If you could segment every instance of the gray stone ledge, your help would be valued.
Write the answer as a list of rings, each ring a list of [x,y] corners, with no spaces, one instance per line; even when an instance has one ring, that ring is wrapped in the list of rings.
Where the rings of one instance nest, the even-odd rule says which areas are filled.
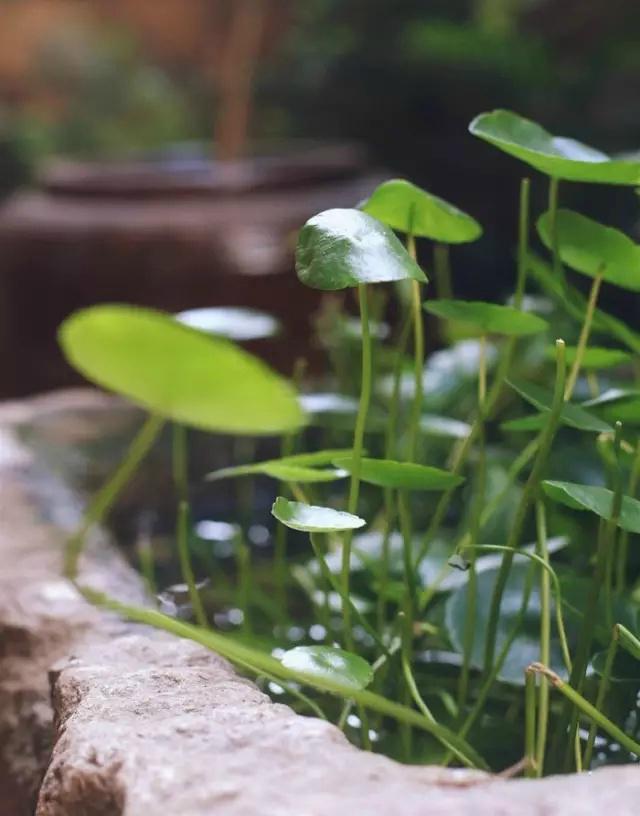
[[[165,813],[187,816],[330,816],[345,814],[383,816],[480,814],[524,816],[595,814],[637,815],[640,798],[640,767],[609,768],[589,774],[536,781],[506,781],[467,772],[405,766],[352,747],[334,725],[298,715],[286,706],[273,703],[251,682],[238,676],[226,661],[192,643],[122,621],[89,607],[60,576],[61,534],[40,521],[24,475],[30,459],[11,437],[11,425],[21,413],[19,404],[0,413],[5,430],[0,435],[0,735],[0,811],[8,816],[31,815],[37,798],[36,816],[148,816]],[[86,579],[135,602],[145,602],[140,582],[105,542],[99,543],[85,561]],[[47,400],[22,406],[22,411],[46,410]]]

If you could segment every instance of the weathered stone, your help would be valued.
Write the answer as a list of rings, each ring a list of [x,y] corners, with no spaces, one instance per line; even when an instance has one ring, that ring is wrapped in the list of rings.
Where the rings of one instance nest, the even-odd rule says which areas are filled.
[[[273,703],[251,682],[238,676],[225,660],[192,643],[122,621],[91,608],[60,576],[61,535],[34,517],[37,508],[24,480],[29,458],[7,437],[0,441],[0,550],[3,566],[0,591],[0,813],[15,816],[33,813],[34,798],[46,766],[37,804],[36,816],[148,816],[154,814],[249,816],[322,816],[348,813],[396,815],[553,816],[610,812],[619,816],[636,815],[640,798],[640,768],[612,768],[588,774],[535,781],[506,781],[479,774],[428,767],[408,767],[352,747],[337,728],[321,720],[298,716],[289,707]],[[85,558],[85,580],[135,602],[145,603],[139,580],[104,541]]]

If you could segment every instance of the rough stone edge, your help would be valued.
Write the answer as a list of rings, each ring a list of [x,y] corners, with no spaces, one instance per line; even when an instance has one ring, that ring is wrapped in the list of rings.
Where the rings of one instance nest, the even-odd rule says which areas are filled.
[[[436,769],[407,767],[353,748],[332,725],[296,715],[287,707],[271,703],[252,683],[237,676],[225,661],[193,644],[124,623],[88,607],[59,576],[60,534],[34,522],[21,477],[29,457],[16,443],[9,426],[28,411],[47,409],[52,403],[45,399],[0,410],[1,441],[0,492],[4,512],[0,521],[0,549],[8,564],[4,590],[14,589],[0,605],[0,626],[19,634],[14,651],[3,649],[3,662],[16,661],[19,669],[2,673],[13,681],[8,699],[24,705],[23,682],[31,682],[30,710],[39,709],[37,722],[21,721],[33,742],[51,737],[51,712],[46,699],[46,669],[50,667],[56,741],[39,797],[37,816],[136,816],[152,812],[170,812],[190,816],[205,814],[333,814],[352,811],[372,814],[467,813],[473,810],[495,814],[573,814],[613,808],[617,814],[635,814],[640,793],[640,770],[636,767],[607,769],[591,775],[554,778],[540,782],[505,782]],[[126,584],[128,597],[142,596],[140,586],[116,555],[103,553],[100,562],[89,558],[90,573],[105,588]],[[40,751],[23,774],[40,770],[44,751]],[[65,406],[65,396],[53,396],[58,406]]]

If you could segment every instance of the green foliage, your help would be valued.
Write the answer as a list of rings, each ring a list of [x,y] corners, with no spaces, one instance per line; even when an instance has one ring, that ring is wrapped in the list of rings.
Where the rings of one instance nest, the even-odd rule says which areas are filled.
[[[296,268],[299,279],[305,284],[313,288],[330,291],[364,284],[390,282],[411,279],[423,282],[427,280],[423,272],[411,258],[391,229],[368,214],[355,209],[331,209],[308,220],[299,233],[296,251]]]
[[[600,224],[578,213],[567,210],[560,210],[557,214],[557,237],[560,256],[563,262],[575,270],[593,278],[600,274],[605,281],[632,291],[640,291],[640,248],[621,231]],[[540,217],[537,224],[539,235],[547,248],[552,249],[552,235],[550,214],[547,212]]]
[[[559,503],[576,510],[582,510],[592,512],[602,519],[609,520],[613,519],[614,491],[602,487],[548,480],[543,483],[543,489],[548,496]],[[623,496],[619,516],[615,520],[617,525],[627,532],[640,533],[640,501],[629,496]]]
[[[543,173],[556,178],[571,181],[606,184],[633,185],[640,183],[640,163],[635,161],[615,160],[600,151],[569,138],[553,136],[538,124],[507,110],[496,110],[478,115],[469,126],[470,132]]]
[[[397,231],[419,237],[428,238],[438,242],[455,244],[478,240],[482,233],[482,228],[473,218],[452,205],[403,179],[393,179],[380,184],[362,205],[361,209]]]
[[[274,434],[299,428],[304,424],[304,417],[292,387],[260,361],[223,339],[211,337],[183,325],[168,315],[152,310],[120,305],[94,306],[77,312],[60,326],[59,339],[67,360],[83,375],[96,384],[127,397],[152,412],[192,427],[212,431],[245,434]]]
[[[329,533],[357,529],[367,524],[365,520],[352,514],[327,507],[314,506],[294,501],[290,501],[280,495],[275,501],[271,512],[276,519],[291,529],[311,533]]]
[[[287,651],[281,659],[284,666],[306,676],[328,680],[348,693],[355,689],[364,690],[371,682],[373,678],[373,672],[371,667],[362,657],[335,647],[319,646],[301,646]]]
[[[438,468],[411,463],[379,459],[363,458],[360,462],[360,478],[364,481],[377,486],[403,490],[432,491],[446,490],[457,486],[463,483],[464,479],[457,475]],[[335,466],[348,472],[353,471],[353,460],[349,457],[338,457],[332,460]]]
[[[440,299],[424,303],[424,308],[430,313],[447,320],[456,321],[470,325],[483,334],[499,334],[509,336],[521,336],[533,334],[546,330],[548,326],[547,322],[538,316],[511,307],[482,302],[474,302],[455,300]]]

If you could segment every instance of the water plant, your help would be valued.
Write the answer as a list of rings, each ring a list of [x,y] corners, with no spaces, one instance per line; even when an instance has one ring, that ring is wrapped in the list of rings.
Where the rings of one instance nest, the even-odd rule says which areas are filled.
[[[597,304],[606,286],[640,292],[640,247],[621,231],[558,206],[559,181],[628,185],[640,182],[640,164],[610,157],[506,111],[495,111],[475,118],[470,132],[549,177],[549,208],[535,221],[540,245],[532,248],[529,179],[521,182],[515,269],[509,302],[464,301],[453,297],[457,244],[480,239],[483,230],[473,218],[443,199],[400,178],[385,182],[357,207],[325,210],[300,226],[295,266],[300,282],[338,297],[332,319],[343,327],[332,341],[347,346],[322,382],[298,373],[290,383],[238,346],[276,328],[264,315],[203,309],[174,316],[123,305],[98,306],[75,314],[60,327],[60,342],[68,361],[90,380],[131,400],[149,414],[119,468],[90,504],[79,530],[69,541],[65,571],[92,602],[212,648],[283,694],[293,706],[336,721],[359,744],[416,763],[462,764],[497,771],[515,765],[531,777],[568,769],[587,769],[619,757],[636,762],[640,754],[637,696],[640,689],[640,561],[635,548],[640,530],[640,385],[637,381],[640,334]],[[110,509],[168,422],[173,424],[172,458],[178,504],[175,538],[178,567],[189,589],[192,624],[155,610],[133,608],[86,586],[79,568],[84,540],[93,525],[106,522]],[[188,461],[189,429],[248,439],[236,460],[209,472],[198,490],[217,491],[225,480],[259,486],[269,497],[270,517],[239,487],[236,514],[271,526],[274,557],[249,565],[249,540],[225,580],[241,588],[232,601],[244,613],[245,627],[221,629],[215,613],[222,601],[201,591]],[[258,457],[255,439],[274,436],[277,445]],[[428,277],[420,266],[424,241],[433,245]],[[267,597],[251,626],[245,625],[260,594]],[[437,349],[435,337],[463,338]],[[591,281],[587,296],[579,290],[584,275]]]

